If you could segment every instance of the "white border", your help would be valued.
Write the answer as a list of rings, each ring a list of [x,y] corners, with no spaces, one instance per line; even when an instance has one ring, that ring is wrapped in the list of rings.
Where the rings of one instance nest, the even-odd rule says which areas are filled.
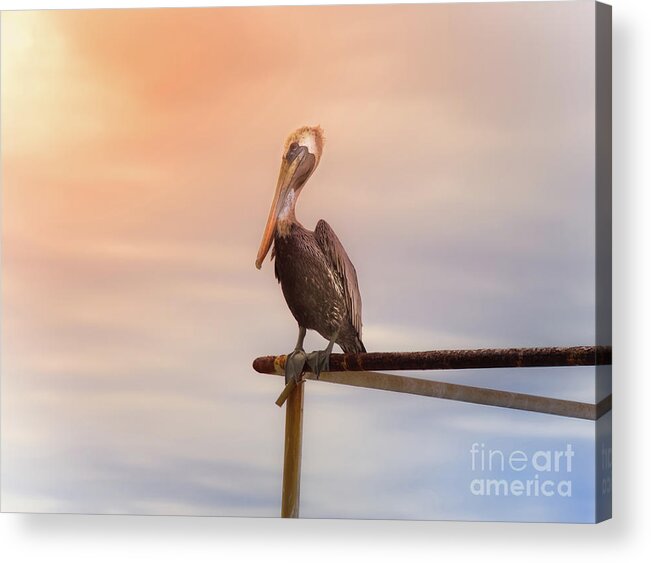
[[[651,179],[649,173],[649,118],[651,42],[651,3],[646,0],[612,0],[614,23],[614,350],[615,365],[614,506],[615,519],[597,526],[582,525],[356,521],[282,521],[278,519],[259,519],[99,516],[0,515],[0,557],[5,561],[130,561],[142,558],[147,561],[236,561],[246,558],[306,562],[359,560],[364,561],[470,561],[488,563],[496,561],[557,562],[589,560],[595,563],[611,560],[649,561],[651,520],[649,476],[651,374],[647,368],[651,336],[647,321],[650,317]],[[245,5],[269,5],[275,2],[201,1],[57,1],[0,0],[0,9]],[[282,4],[306,4],[310,2],[283,0]],[[325,1],[331,5],[345,2]]]

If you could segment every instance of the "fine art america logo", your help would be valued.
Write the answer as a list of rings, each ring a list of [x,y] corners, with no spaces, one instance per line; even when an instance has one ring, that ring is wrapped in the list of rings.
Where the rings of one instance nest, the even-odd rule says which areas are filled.
[[[474,477],[470,483],[470,490],[473,495],[479,496],[572,497],[572,460],[575,453],[571,443],[559,450],[540,450],[534,451],[493,449],[488,447],[483,443],[473,443],[469,451],[471,468]]]

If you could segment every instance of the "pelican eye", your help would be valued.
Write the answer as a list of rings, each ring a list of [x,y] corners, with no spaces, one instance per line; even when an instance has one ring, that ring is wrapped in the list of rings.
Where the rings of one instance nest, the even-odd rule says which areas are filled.
[[[296,142],[292,142],[289,147],[286,156],[287,161],[290,163],[296,158],[299,152],[300,148],[298,143]]]

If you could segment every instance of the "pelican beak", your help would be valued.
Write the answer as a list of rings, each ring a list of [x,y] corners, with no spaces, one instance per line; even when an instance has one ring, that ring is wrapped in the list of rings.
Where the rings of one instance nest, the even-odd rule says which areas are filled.
[[[275,193],[269,213],[266,225],[255,263],[257,269],[260,269],[263,262],[272,244],[279,215],[289,205],[293,205],[296,197],[288,198],[289,194],[301,188],[307,178],[303,171],[306,160],[305,156],[307,151],[303,148],[290,160],[283,158],[280,170]]]

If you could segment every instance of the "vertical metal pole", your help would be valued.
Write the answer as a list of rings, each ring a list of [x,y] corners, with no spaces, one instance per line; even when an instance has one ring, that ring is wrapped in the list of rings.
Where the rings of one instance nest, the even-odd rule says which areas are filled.
[[[286,401],[285,441],[284,448],[284,464],[283,475],[281,517],[286,518],[295,518],[299,517],[301,459],[302,451],[302,434],[304,391],[304,382],[297,385]]]

